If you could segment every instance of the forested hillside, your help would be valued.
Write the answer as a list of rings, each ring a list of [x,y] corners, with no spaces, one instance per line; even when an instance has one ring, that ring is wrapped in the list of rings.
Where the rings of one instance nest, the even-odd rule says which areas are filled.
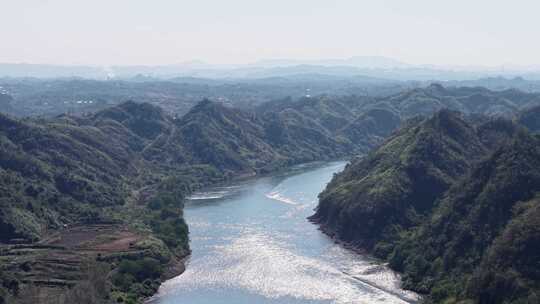
[[[480,161],[521,132],[517,125],[495,117],[511,117],[533,129],[535,122],[530,106],[538,102],[537,95],[514,91],[494,92],[479,88],[450,89],[434,85],[424,89],[414,89],[389,97],[323,96],[275,101],[258,106],[239,109],[227,103],[202,100],[182,116],[167,114],[163,109],[147,103],[126,102],[84,116],[62,115],[51,118],[17,118],[0,114],[0,196],[1,258],[2,298],[21,297],[29,285],[45,288],[45,296],[55,297],[59,290],[105,280],[109,287],[99,287],[101,296],[133,302],[154,292],[163,278],[188,254],[188,229],[182,217],[184,197],[194,189],[236,178],[271,173],[295,164],[363,155],[374,148],[378,149],[337,176],[323,194],[316,218],[329,230],[347,240],[374,250],[380,256],[390,256],[404,232],[417,228],[439,205],[438,200]],[[104,268],[101,279],[84,271],[89,261],[98,261]],[[428,120],[417,115],[429,115],[443,108],[463,110],[466,116],[444,109]]]
[[[517,115],[517,122],[525,126],[532,132],[536,133],[540,132],[540,106],[535,106],[522,111]]]
[[[4,93],[0,93],[0,107],[1,111],[0,112],[7,113],[14,113],[15,111],[12,104],[13,100],[13,97],[9,95]]]
[[[523,127],[508,120],[491,118],[469,120],[466,115],[443,109],[430,118],[412,120],[364,158],[354,161],[341,173],[336,176],[320,196],[320,203],[312,219],[320,224],[327,233],[388,260],[391,267],[404,273],[403,280],[405,287],[429,295],[429,299],[437,303],[456,303],[465,299],[480,303],[534,303],[539,295],[537,270],[540,259],[538,255],[537,196],[540,191],[540,142]]]
[[[154,169],[155,165],[139,153],[159,134],[172,126],[159,108],[129,102],[86,118],[62,116],[52,120],[27,119],[21,120],[0,115],[1,167],[1,201],[0,220],[3,264],[0,274],[3,282],[2,299],[12,301],[20,298],[27,301],[46,302],[48,298],[55,299],[63,288],[75,286],[69,293],[61,293],[57,303],[69,303],[73,297],[92,300],[96,303],[112,296],[128,301],[153,293],[159,285],[159,278],[165,272],[161,265],[172,265],[189,252],[187,227],[182,217],[183,199],[191,183],[181,175],[164,174]],[[128,262],[146,267],[148,272],[134,277],[122,276],[118,266]],[[112,269],[112,290],[102,284]],[[86,269],[104,269],[97,273]]]
[[[333,98],[326,96],[268,103],[253,110],[241,110],[210,101],[201,102],[180,118],[169,117],[160,109],[151,105],[129,102],[82,117],[62,116],[47,120],[37,119],[20,120],[2,116],[2,170],[6,171],[5,176],[16,174],[14,178],[8,179],[3,183],[21,189],[15,193],[25,198],[16,201],[54,202],[55,209],[72,205],[65,199],[84,204],[76,213],[83,214],[97,206],[122,205],[126,192],[124,184],[136,181],[142,184],[148,180],[157,181],[163,177],[163,172],[182,174],[195,183],[205,180],[214,182],[238,174],[254,174],[268,172],[297,163],[343,157],[366,152],[377,146],[407,118],[420,114],[428,114],[440,108],[454,108],[469,113],[511,115],[514,110],[537,102],[537,96],[516,91],[494,92],[479,88],[447,89],[437,84],[424,89],[415,89],[388,98],[346,97]],[[61,223],[59,211],[51,212],[45,207],[34,220],[41,223],[18,228],[10,224],[10,231],[20,231],[16,234],[3,236],[6,240],[20,235],[30,240],[39,236],[40,225],[56,227]],[[519,114],[517,120],[535,130],[535,108]],[[459,143],[466,149],[483,149],[484,144],[454,141],[449,144]],[[425,130],[419,136],[426,136],[426,143],[434,145],[445,138],[434,138]],[[471,154],[460,155],[458,147],[451,147],[458,150],[452,156],[463,157],[465,163],[471,161]],[[462,129],[451,125],[440,131],[457,132]],[[450,174],[436,183],[444,185],[449,183]],[[66,212],[65,221],[74,216],[74,212]],[[31,219],[35,214],[18,210]],[[467,165],[462,164],[452,169],[458,171]],[[469,138],[468,134],[449,134]],[[441,118],[440,124],[452,123]],[[125,176],[137,176],[126,181]],[[406,136],[418,139],[416,134]],[[439,153],[449,153],[445,148]]]
[[[183,199],[192,189],[238,177],[271,172],[297,163],[343,157],[354,153],[354,146],[348,141],[334,138],[335,133],[317,123],[308,114],[288,115],[288,108],[268,116],[204,100],[180,118],[170,117],[159,108],[149,104],[128,102],[82,117],[63,115],[50,119],[33,118],[21,119],[0,115],[0,187],[2,204],[0,219],[3,264],[1,274],[3,299],[24,297],[54,298],[62,288],[75,286],[69,292],[87,292],[88,298],[98,294],[129,302],[152,294],[159,285],[159,280],[188,253],[188,229],[182,217]],[[102,276],[110,272],[108,281],[112,289],[101,286],[99,293],[92,289],[76,289],[81,284],[86,285],[105,280],[86,273],[86,264],[97,260],[104,269]],[[39,296],[25,294],[37,286],[42,291]],[[62,294],[67,302],[73,293]]]

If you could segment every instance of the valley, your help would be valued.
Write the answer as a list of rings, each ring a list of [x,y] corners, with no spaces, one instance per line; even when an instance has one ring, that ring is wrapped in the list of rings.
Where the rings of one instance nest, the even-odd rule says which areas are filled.
[[[153,295],[163,281],[184,272],[184,261],[191,254],[194,262],[201,247],[190,247],[189,225],[184,218],[184,204],[191,206],[195,200],[186,200],[194,191],[236,180],[273,174],[300,164],[341,159],[352,159],[343,172],[336,175],[320,196],[320,203],[312,220],[322,225],[324,231],[338,239],[388,261],[395,270],[404,271],[403,286],[430,296],[433,285],[423,288],[424,273],[409,273],[407,257],[397,259],[397,254],[409,254],[400,244],[415,244],[405,232],[420,229],[432,210],[439,210],[437,200],[487,156],[516,138],[534,142],[534,136],[521,129],[527,127],[534,131],[540,95],[513,90],[493,91],[482,88],[448,88],[435,84],[426,87],[410,89],[384,97],[325,95],[277,100],[254,106],[240,107],[204,99],[193,106],[183,115],[173,115],[151,104],[128,101],[83,115],[62,114],[51,117],[16,117],[0,114],[1,226],[2,294],[4,301],[48,301],[68,303],[75,297],[96,301],[119,301],[137,303]],[[344,285],[344,289],[372,288],[399,303],[404,299],[385,287],[349,270],[335,282],[360,280],[360,285]],[[306,219],[315,207],[314,198],[307,201],[295,223],[315,229]],[[292,200],[268,189],[268,199],[286,203]],[[310,190],[310,197],[316,196],[330,176],[308,185],[321,188]],[[294,253],[295,259],[302,259],[303,254],[318,255],[317,251]],[[400,290],[398,278],[394,277],[391,289]],[[331,294],[321,300],[343,296]],[[355,302],[344,296],[344,303]],[[321,234],[314,229],[309,236]]]

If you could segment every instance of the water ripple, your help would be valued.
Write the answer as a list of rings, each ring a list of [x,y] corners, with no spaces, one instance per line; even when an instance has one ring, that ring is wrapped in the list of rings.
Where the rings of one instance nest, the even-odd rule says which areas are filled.
[[[186,208],[186,217],[190,226],[193,255],[184,274],[164,283],[151,302],[160,304],[177,303],[195,304],[234,303],[334,303],[338,304],[359,303],[410,303],[419,300],[414,293],[400,289],[400,277],[375,260],[354,253],[333,242],[318,231],[316,227],[305,220],[316,204],[316,197],[335,171],[342,168],[343,164],[324,167],[284,178],[276,185],[274,180],[265,179],[243,188],[242,194],[226,200],[217,200],[213,203]],[[275,200],[286,204],[271,204]]]

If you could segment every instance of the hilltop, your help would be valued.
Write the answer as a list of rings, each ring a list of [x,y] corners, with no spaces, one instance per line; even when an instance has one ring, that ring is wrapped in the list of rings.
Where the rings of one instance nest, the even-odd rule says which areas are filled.
[[[383,145],[360,161],[350,164],[345,171],[334,178],[320,197],[320,201],[314,218],[347,241],[358,243],[363,247],[373,247],[382,237],[392,239],[398,231],[397,225],[406,228],[414,225],[419,215],[424,214],[432,209],[435,198],[443,192],[463,174],[467,171],[473,161],[486,153],[486,149],[472,127],[458,113],[445,110],[435,114],[432,118],[403,128],[387,139]]]

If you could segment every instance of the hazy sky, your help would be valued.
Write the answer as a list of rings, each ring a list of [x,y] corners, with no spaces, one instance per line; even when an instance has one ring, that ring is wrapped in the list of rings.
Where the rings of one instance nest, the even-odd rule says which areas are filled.
[[[278,0],[5,0],[0,0],[0,62],[54,63],[59,64],[164,64],[198,60],[214,63],[246,63],[264,59],[289,58],[301,59],[342,58],[354,56],[388,56],[410,63],[454,64],[465,65],[540,64],[540,0]]]

